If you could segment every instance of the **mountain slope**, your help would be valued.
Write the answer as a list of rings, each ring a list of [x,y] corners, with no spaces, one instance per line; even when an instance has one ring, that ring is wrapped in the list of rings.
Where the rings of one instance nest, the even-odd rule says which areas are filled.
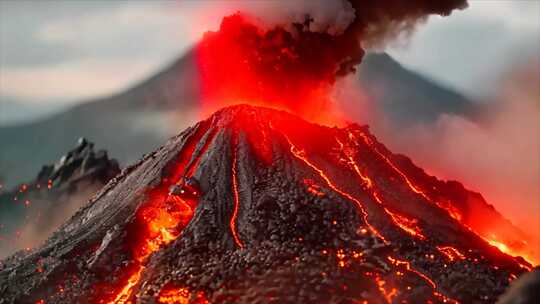
[[[340,129],[311,124],[285,112],[242,105],[224,109],[181,133],[128,169],[112,181],[40,248],[14,256],[0,264],[0,290],[4,303],[180,303],[339,303],[435,302],[493,303],[513,278],[528,269],[526,261],[504,254],[478,236],[471,211],[490,208],[483,200],[471,201],[454,199],[474,194],[461,187],[444,188],[444,183],[427,175],[404,157],[392,154],[370,134],[366,127],[355,125]],[[489,216],[493,222],[503,219],[494,209]]]
[[[154,149],[163,141],[191,123],[193,118],[187,114],[197,108],[196,102],[198,95],[198,74],[193,51],[189,52],[162,71],[128,90],[111,97],[88,102],[43,120],[34,123],[10,127],[0,127],[0,136],[2,147],[0,151],[0,169],[9,186],[30,179],[41,165],[57,158],[78,138],[83,136],[105,147],[122,162],[130,162],[136,160],[143,154]],[[396,120],[410,122],[416,119],[432,119],[441,113],[452,111],[457,108],[461,114],[472,104],[460,96],[451,93],[426,80],[420,80],[417,75],[402,68],[386,55],[373,54],[367,56],[360,68],[361,81],[375,100],[383,105],[386,113]],[[170,110],[179,111],[180,117],[169,123],[163,113]],[[442,107],[440,96],[450,96],[444,100]],[[171,124],[164,131],[163,124]],[[450,100],[458,106],[449,105]],[[402,93],[405,87],[407,94]]]
[[[76,147],[68,152],[54,164],[43,166],[33,180],[20,185],[12,190],[0,189],[0,258],[19,250],[35,246],[43,241],[90,198],[95,192],[101,188],[120,171],[117,161],[108,157],[107,152],[103,150],[95,151],[94,145],[81,138]]]

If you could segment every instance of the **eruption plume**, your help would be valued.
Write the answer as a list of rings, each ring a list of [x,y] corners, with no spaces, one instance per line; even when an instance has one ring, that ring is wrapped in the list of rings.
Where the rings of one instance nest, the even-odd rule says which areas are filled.
[[[271,25],[258,25],[254,18],[240,12],[224,18],[218,31],[206,33],[197,48],[204,105],[209,111],[233,103],[244,102],[269,106],[290,110],[306,118],[320,122],[335,122],[338,118],[332,110],[333,103],[330,97],[330,92],[337,78],[355,72],[355,66],[360,63],[364,55],[364,45],[377,44],[410,31],[430,14],[449,15],[454,9],[463,8],[467,5],[465,0],[426,1],[422,0],[408,1],[398,0],[376,1],[356,1],[343,1],[335,18],[325,17],[307,8],[305,15],[295,16],[286,21],[275,22]],[[319,8],[324,11],[324,4]]]

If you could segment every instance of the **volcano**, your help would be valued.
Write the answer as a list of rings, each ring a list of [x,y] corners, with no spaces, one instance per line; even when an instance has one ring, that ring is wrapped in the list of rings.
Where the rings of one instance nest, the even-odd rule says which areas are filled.
[[[427,174],[404,156],[393,154],[377,141],[366,126],[350,125],[344,128],[328,127],[310,123],[287,112],[245,105],[236,105],[219,111],[173,138],[110,181],[96,196],[37,249],[12,256],[0,263],[0,303],[400,303],[404,301],[412,303],[493,303],[513,279],[530,269],[530,264],[522,258],[505,254],[486,240],[487,228],[475,219],[480,210],[490,222],[500,226],[511,225],[476,193],[466,190],[460,183],[441,181]]]

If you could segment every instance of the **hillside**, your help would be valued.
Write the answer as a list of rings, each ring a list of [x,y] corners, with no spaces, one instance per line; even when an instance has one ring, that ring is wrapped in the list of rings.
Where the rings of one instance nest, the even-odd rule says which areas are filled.
[[[39,169],[41,165],[57,158],[75,141],[82,135],[108,150],[110,154],[125,164],[136,160],[144,153],[151,151],[167,138],[193,122],[193,117],[188,114],[195,109],[198,92],[197,73],[193,53],[189,52],[158,73],[125,91],[107,98],[89,101],[65,111],[36,122],[10,127],[0,127],[0,136],[2,148],[0,152],[0,170],[7,186],[30,179]],[[405,124],[418,120],[433,120],[441,113],[465,113],[473,106],[465,97],[441,87],[434,83],[402,67],[386,54],[372,54],[367,56],[360,68],[359,77],[367,93],[383,105],[385,115]],[[166,112],[172,110],[179,110],[173,124],[168,122]]]

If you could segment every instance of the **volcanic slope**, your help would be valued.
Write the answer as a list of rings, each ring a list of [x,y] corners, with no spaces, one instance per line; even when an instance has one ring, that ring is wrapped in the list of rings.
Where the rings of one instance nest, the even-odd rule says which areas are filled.
[[[341,129],[312,124],[285,112],[243,105],[223,109],[175,137],[115,178],[41,247],[33,251],[6,259],[0,266],[0,303],[362,303],[435,302],[494,303],[512,279],[527,271],[528,264],[522,259],[509,256],[488,244],[467,225],[468,210],[463,202],[455,202],[443,189],[444,184],[385,149],[364,127],[354,125]],[[466,197],[467,189],[453,190]]]

